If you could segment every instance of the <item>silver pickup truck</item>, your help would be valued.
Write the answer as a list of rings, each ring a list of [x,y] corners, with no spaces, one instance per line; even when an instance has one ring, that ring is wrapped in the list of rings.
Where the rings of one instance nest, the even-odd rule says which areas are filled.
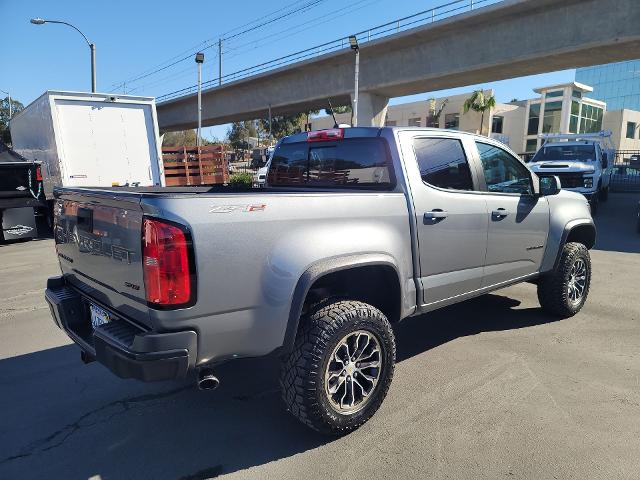
[[[396,350],[392,324],[409,316],[419,315],[519,282],[536,282],[541,305],[551,316],[570,317],[582,309],[589,291],[591,271],[589,252],[597,236],[586,199],[577,193],[561,191],[556,176],[538,178],[505,145],[485,137],[438,129],[404,128],[346,128],[303,133],[281,139],[270,162],[266,188],[246,191],[217,188],[64,188],[56,191],[55,239],[62,275],[48,280],[46,295],[55,322],[80,346],[84,362],[97,360],[120,377],[152,381],[194,376],[201,389],[215,388],[219,382],[214,370],[220,363],[243,357],[278,356],[282,361],[281,385],[284,402],[293,415],[314,430],[341,435],[360,426],[373,415],[382,402],[392,381]]]

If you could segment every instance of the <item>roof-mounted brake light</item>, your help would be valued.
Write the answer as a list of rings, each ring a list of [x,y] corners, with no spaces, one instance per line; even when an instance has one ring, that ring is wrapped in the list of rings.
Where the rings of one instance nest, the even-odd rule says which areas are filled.
[[[339,128],[335,129],[331,129],[315,131],[308,132],[307,137],[307,141],[310,142],[328,141],[335,140],[340,140],[344,138],[344,129]]]

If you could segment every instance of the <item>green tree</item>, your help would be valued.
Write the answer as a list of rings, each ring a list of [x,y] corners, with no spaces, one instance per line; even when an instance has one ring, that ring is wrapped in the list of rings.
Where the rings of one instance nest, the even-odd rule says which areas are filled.
[[[285,136],[302,131],[302,124],[306,116],[306,113],[300,113],[295,115],[290,115],[272,116],[271,131],[274,140],[278,140]],[[261,119],[260,122],[262,128],[268,135],[269,129],[269,118],[265,119]]]
[[[319,114],[319,110],[310,110],[305,112],[306,117],[305,128],[306,130],[306,127],[309,123],[309,118],[311,115],[315,115]]]
[[[0,101],[0,139],[6,144],[11,144],[11,140],[9,128],[9,99],[10,98],[6,97]],[[19,101],[12,98],[11,101],[11,105],[12,115],[14,116],[18,113],[24,109],[24,105]]]
[[[442,102],[438,108],[435,97],[428,99],[429,105],[426,126],[431,127],[439,128],[439,121],[440,117],[446,106],[449,101],[446,97]]]
[[[242,121],[232,123],[227,132],[227,138],[233,149],[240,150],[246,150],[249,148],[248,137],[257,137],[256,127],[253,121]]]
[[[352,106],[350,105],[345,105],[343,106],[339,106],[333,107],[333,113],[337,114],[348,113],[352,113]],[[332,109],[328,108],[324,110],[325,114],[330,115],[332,114]]]
[[[185,131],[166,132],[163,137],[163,146],[173,147],[184,146],[191,147],[196,146],[196,130],[183,130]],[[208,145],[218,143],[217,141],[212,142],[201,137],[201,145]]]
[[[350,105],[336,106],[332,108],[334,109],[328,108],[324,110],[325,114],[329,115],[331,116],[333,111],[333,114],[340,114],[349,113],[351,114],[350,123],[352,126],[353,124],[353,112],[352,105],[348,104]]]
[[[483,121],[485,112],[490,111],[496,106],[495,96],[486,96],[483,90],[481,89],[473,92],[469,98],[465,100],[463,108],[464,114],[472,110],[481,114],[480,129],[479,131],[482,136],[483,132]]]

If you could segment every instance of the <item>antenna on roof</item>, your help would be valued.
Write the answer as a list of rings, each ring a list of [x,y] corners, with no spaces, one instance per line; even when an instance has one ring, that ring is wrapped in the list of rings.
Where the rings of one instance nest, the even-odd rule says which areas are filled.
[[[327,98],[327,99],[329,106],[329,110],[331,113],[332,117],[334,121],[334,127],[332,128],[338,128],[339,126],[339,125],[336,119],[333,109],[330,99],[331,98]]]

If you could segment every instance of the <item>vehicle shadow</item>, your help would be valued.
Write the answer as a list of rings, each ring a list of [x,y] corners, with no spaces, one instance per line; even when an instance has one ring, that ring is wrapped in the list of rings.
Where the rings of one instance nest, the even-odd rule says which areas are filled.
[[[409,318],[395,325],[395,331],[397,343],[397,361],[401,362],[452,340],[484,332],[519,329],[553,322],[559,320],[555,317],[551,317],[539,308],[513,309],[520,305],[520,301],[498,294],[488,294],[474,299],[447,307],[422,315]]]
[[[239,360],[220,367],[217,372],[221,381],[220,389],[212,392],[199,392],[192,382],[148,384],[118,379],[99,364],[81,365],[78,348],[70,345],[11,358],[0,361],[0,409],[3,413],[0,428],[0,478],[89,478],[99,474],[101,479],[123,478],[202,479],[254,467],[316,448],[334,440],[310,431],[285,411],[280,400],[277,382],[278,361],[272,358]],[[404,321],[395,326],[398,342],[398,362],[403,361],[457,338],[482,332],[523,328],[553,321],[538,309],[514,309],[520,302],[504,296],[492,294]]]
[[[597,213],[594,217],[597,230],[596,250],[632,253],[640,253],[640,235],[637,231],[637,220],[638,204],[640,200],[640,193],[633,193],[610,193],[608,202],[600,202]]]

